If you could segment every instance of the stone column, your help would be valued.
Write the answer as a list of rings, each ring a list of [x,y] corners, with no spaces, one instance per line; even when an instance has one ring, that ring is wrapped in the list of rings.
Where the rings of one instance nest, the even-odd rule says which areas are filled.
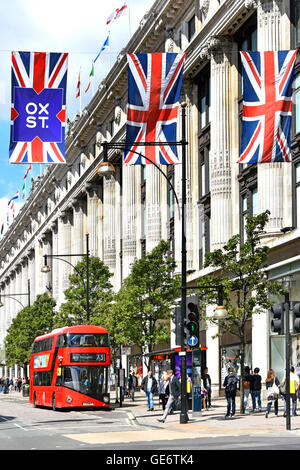
[[[42,265],[44,265],[44,255],[51,255],[52,253],[52,232],[46,232],[41,236],[42,251],[41,256],[42,254]],[[42,273],[39,269],[39,274],[41,277],[41,291],[42,293],[47,292],[49,292],[49,287],[50,289],[52,279],[52,275],[51,271],[48,273]],[[48,260],[49,260],[50,263],[50,257],[46,260],[49,265]]]
[[[15,293],[18,294],[22,294],[27,292],[27,288],[25,288],[22,284],[21,270],[21,266],[19,263],[16,267],[15,272]],[[26,296],[17,296],[16,294],[15,298],[22,303],[22,305],[26,306],[27,304],[27,300]],[[23,308],[19,303],[15,301],[16,307],[15,311],[14,312],[14,318],[16,317],[19,311]]]
[[[9,328],[9,316],[10,306],[9,297],[5,297],[3,298],[4,310],[4,327],[6,333],[8,326]],[[8,275],[5,280],[5,288],[4,293],[7,295],[11,294],[10,293],[10,279]]]
[[[24,290],[24,292],[28,291],[28,280],[30,281],[30,280],[28,274],[28,259],[25,255],[21,260],[22,274],[22,279],[21,283],[22,287],[22,293]],[[25,305],[28,306],[28,299],[26,299],[26,301]],[[30,298],[31,306],[32,304],[32,298]],[[30,287],[31,286],[31,282],[30,283]]]
[[[130,274],[130,266],[133,262],[136,255],[136,195],[135,186],[136,178],[135,178],[137,170],[134,165],[123,165],[123,188],[122,211],[123,221],[122,219],[123,231],[123,280]]]
[[[15,277],[15,273],[13,270],[9,275],[9,293],[10,297],[6,298],[9,299],[9,306],[8,321],[8,325],[10,326],[14,317],[15,307],[16,300],[15,302],[14,298],[15,288],[14,283]]]
[[[211,250],[222,248],[232,234],[231,176],[230,133],[230,108],[231,80],[230,71],[231,63],[230,50],[232,50],[232,39],[226,36],[224,37],[213,37],[210,41],[211,63],[211,153],[210,165],[211,185],[211,218],[212,222],[211,231]]]
[[[123,257],[122,248],[123,243],[122,236],[123,238],[122,227],[122,219],[123,215],[122,206],[122,193],[123,189],[122,180],[122,167],[116,167],[116,172],[114,176],[115,180],[115,243],[116,255],[114,273],[114,277],[110,280],[116,292],[121,288],[122,280],[123,282],[122,276],[123,272],[122,267],[123,262],[122,255]]]
[[[62,224],[63,236],[61,242],[62,250],[62,254],[71,254],[71,226],[73,214],[69,211],[61,214]],[[71,273],[71,266],[67,263],[63,261],[59,261],[63,265],[61,268],[63,273],[61,278],[62,286],[61,298],[64,300],[64,292],[69,286],[69,277]],[[66,261],[73,263],[70,258],[70,257],[65,257]]]
[[[6,322],[5,307],[5,303],[4,301],[5,297],[2,297],[1,300],[3,304],[3,307],[0,307],[0,347],[3,346],[5,335],[6,337]],[[5,281],[2,281],[1,284],[0,289],[0,293],[3,294],[1,295],[6,294],[6,285]]]
[[[291,195],[291,165],[286,163],[267,163],[257,165],[258,175],[258,208],[259,214],[267,209],[271,212],[268,223],[265,230],[270,237],[281,235],[280,229],[285,226],[284,217],[288,226],[291,220],[291,214],[290,209],[286,203],[286,214],[283,213],[284,193],[284,188],[290,186],[290,194],[285,194],[286,202]],[[285,0],[260,0],[257,7],[258,29],[258,51],[281,50],[290,49],[290,33],[289,28],[287,28],[285,16],[288,14],[289,2]]]
[[[103,260],[105,264],[109,267],[110,272],[114,274],[116,269],[116,241],[115,218],[115,212],[116,208],[115,199],[115,188],[116,184],[115,179],[112,175],[110,178],[104,178],[103,185],[103,253]],[[110,280],[113,282],[113,279]]]
[[[28,278],[30,279],[31,293],[31,303],[32,305],[35,300],[36,296],[36,291],[35,280],[36,276],[35,267],[35,252],[33,248],[31,248],[28,253]],[[37,275],[39,276],[39,272]]]
[[[89,236],[89,247],[91,256],[98,256],[98,212],[99,190],[99,184],[89,184],[86,186],[87,194],[87,218],[88,216],[87,224]]]
[[[52,296],[57,303],[56,309],[58,309],[59,299],[59,288],[60,282],[61,270],[60,270],[62,262],[53,257],[48,260],[47,262],[51,269]],[[59,238],[58,225],[58,219],[51,224],[52,236],[52,254],[60,254],[59,250],[60,248]]]
[[[81,254],[85,253],[86,247],[84,237],[83,217],[84,215],[84,199],[78,199],[73,201],[72,202],[72,206],[74,211],[73,214],[73,219],[72,242],[72,253],[77,254]],[[77,257],[73,257],[72,265],[73,264],[75,265],[82,260],[82,256]]]

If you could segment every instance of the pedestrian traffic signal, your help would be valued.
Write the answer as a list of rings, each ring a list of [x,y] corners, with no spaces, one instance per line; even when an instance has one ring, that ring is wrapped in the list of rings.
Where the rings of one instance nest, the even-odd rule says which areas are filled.
[[[282,304],[277,304],[272,306],[271,309],[271,313],[272,317],[271,320],[271,331],[275,333],[284,334],[284,303],[280,303]]]
[[[300,333],[300,301],[296,301],[292,303],[293,319],[293,333]]]
[[[197,347],[199,344],[199,311],[198,304],[199,306],[199,301],[197,296],[188,296],[186,304],[187,305],[186,314],[186,320],[185,327],[187,331],[187,345],[190,347]]]

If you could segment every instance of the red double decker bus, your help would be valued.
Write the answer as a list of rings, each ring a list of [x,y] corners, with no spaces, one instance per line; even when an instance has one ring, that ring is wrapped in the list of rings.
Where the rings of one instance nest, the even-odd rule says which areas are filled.
[[[52,407],[52,409],[74,407],[102,407],[109,408],[110,397],[109,392],[109,368],[111,360],[108,331],[101,327],[89,325],[78,325],[54,330],[50,333],[36,338],[33,345],[30,362],[30,381],[29,402],[36,406]]]

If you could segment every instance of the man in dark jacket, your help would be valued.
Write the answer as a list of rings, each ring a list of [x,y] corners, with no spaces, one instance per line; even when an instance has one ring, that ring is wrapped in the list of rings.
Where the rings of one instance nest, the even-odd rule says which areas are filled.
[[[258,404],[259,411],[262,411],[261,396],[261,392],[262,384],[261,386],[262,379],[260,375],[259,374],[260,370],[257,366],[254,370],[254,373],[251,377],[250,386],[250,390],[252,398],[253,410],[251,411],[255,412],[256,408],[256,400]]]
[[[181,392],[181,388],[180,383],[177,377],[173,374],[173,370],[168,370],[167,372],[169,383],[169,397],[167,402],[165,411],[162,418],[157,420],[160,422],[165,422],[166,418],[170,411],[174,402],[179,398]]]
[[[147,375],[143,380],[141,386],[142,390],[146,393],[148,406],[148,410],[146,411],[154,411],[153,397],[155,393],[157,393],[158,388],[157,387],[157,383],[156,379],[152,375],[152,371],[150,370]]]
[[[235,413],[235,407],[236,409],[235,401],[238,384],[238,380],[234,373],[233,368],[229,366],[228,370],[228,374],[225,378],[223,385],[225,389],[225,391],[227,402],[227,413],[224,418],[230,417],[229,416],[233,417]]]
[[[208,373],[208,368],[205,368],[203,372],[203,378],[202,376],[204,388],[206,391],[207,392],[206,403],[207,408],[211,408],[211,378],[209,374]]]

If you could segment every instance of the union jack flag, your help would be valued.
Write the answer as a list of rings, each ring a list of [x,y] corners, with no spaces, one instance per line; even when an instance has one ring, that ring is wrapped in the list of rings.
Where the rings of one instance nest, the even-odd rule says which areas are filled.
[[[11,104],[11,128],[9,153],[10,157],[10,163],[65,163],[65,135],[67,75],[68,53],[18,52],[12,52],[12,81]]]
[[[241,56],[243,68],[243,104],[242,127],[242,137],[239,163],[291,162],[290,133],[292,113],[292,86],[295,60],[297,51],[268,51],[266,52],[241,52]]]
[[[167,53],[143,53],[135,54],[127,54],[128,64],[128,98],[127,115],[126,142],[130,143],[125,151],[124,163],[137,164],[147,164],[152,162],[158,164],[168,164],[179,163],[176,145],[172,145],[176,140],[178,109],[178,104],[180,96],[185,54]],[[160,142],[159,146],[138,146],[135,144],[144,142]],[[147,159],[135,154],[136,150],[147,157]]]

